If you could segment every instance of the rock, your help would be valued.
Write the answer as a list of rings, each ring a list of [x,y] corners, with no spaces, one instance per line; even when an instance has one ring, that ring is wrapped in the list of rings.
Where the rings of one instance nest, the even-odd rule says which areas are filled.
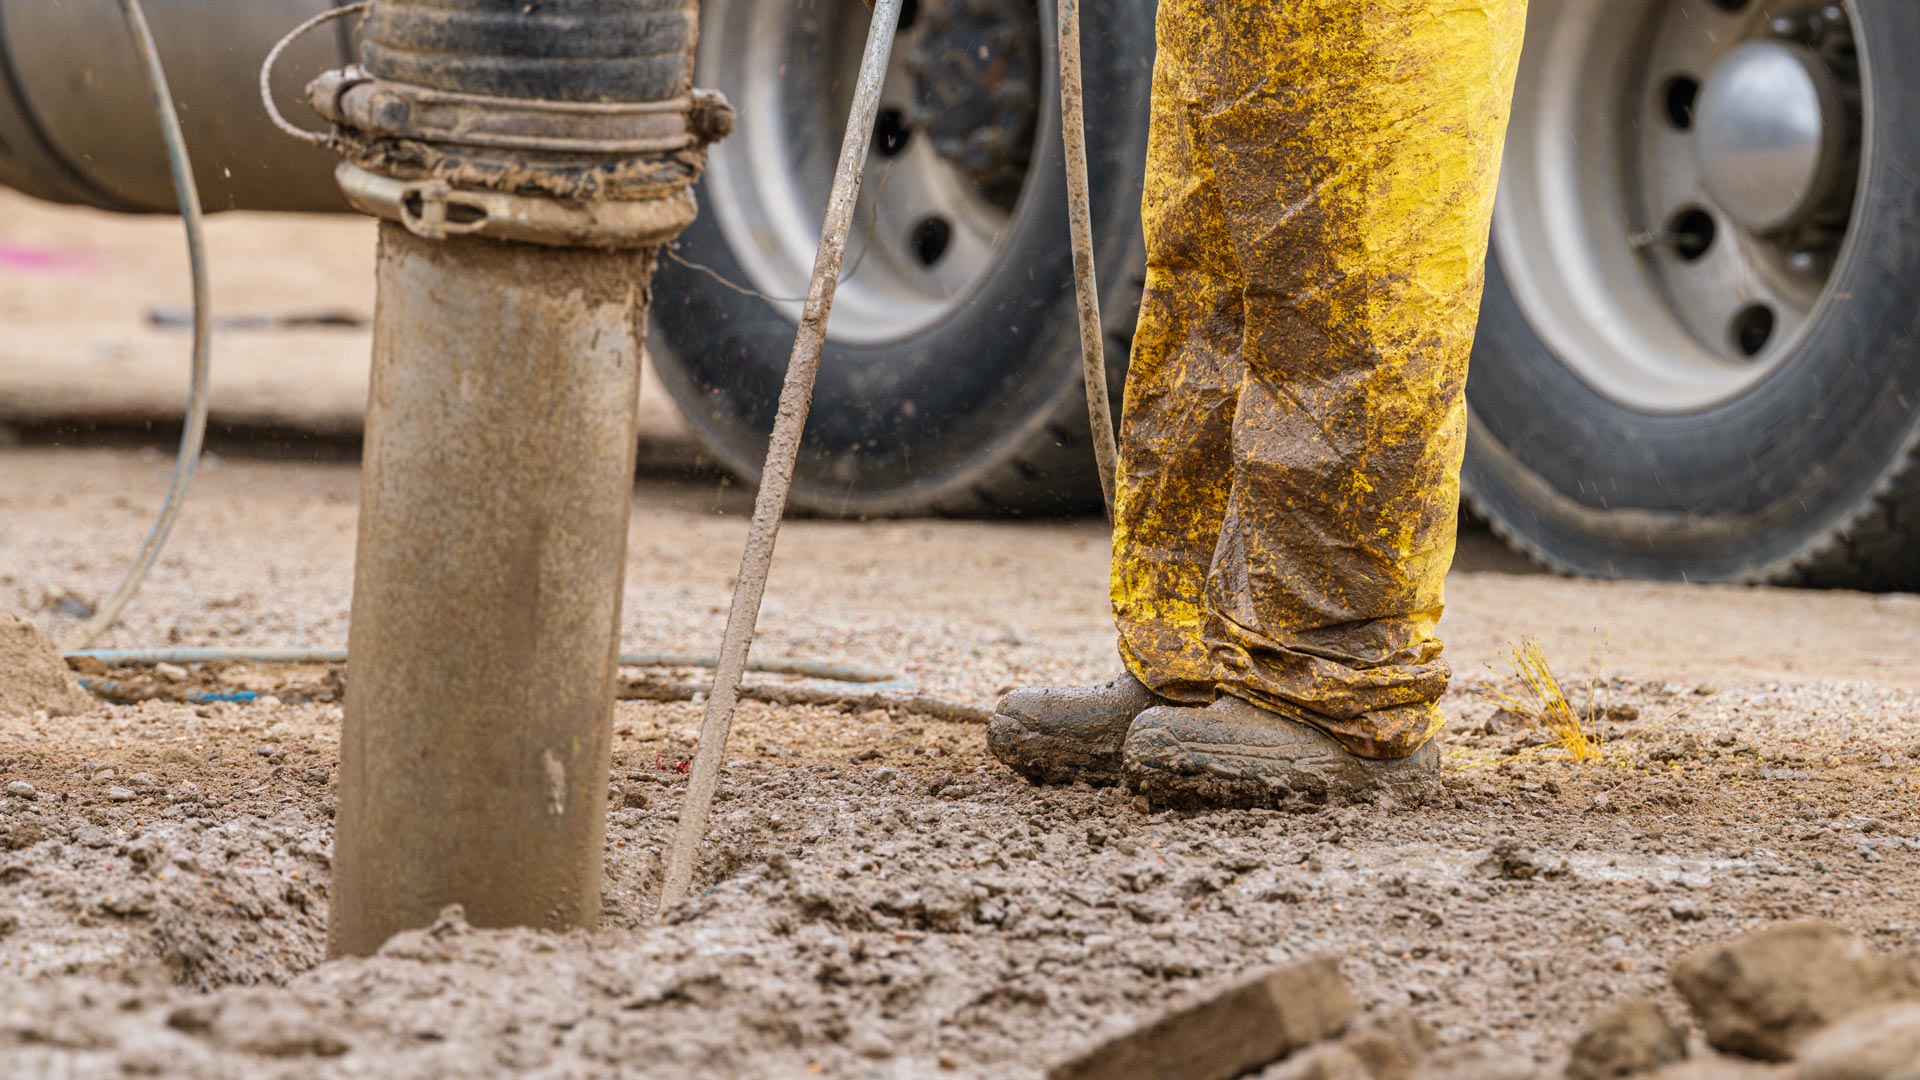
[[[26,799],[34,798],[38,790],[30,783],[18,780],[7,783],[5,790],[8,795]]]
[[[1408,1080],[1438,1045],[1438,1037],[1430,1025],[1409,1013],[1399,1012],[1383,1018],[1371,1020],[1349,1033],[1341,1042],[1345,1049],[1363,1064],[1372,1080]]]
[[[1521,847],[1515,838],[1506,837],[1499,840],[1475,868],[1481,877],[1523,881],[1530,880],[1542,875],[1542,868],[1533,853]]]
[[[1816,1031],[1849,1014],[1897,996],[1903,987],[1891,964],[1862,939],[1835,925],[1812,921],[1779,924],[1683,956],[1673,967],[1672,982],[1689,1004],[1708,1041],[1716,1049],[1764,1061],[1791,1061],[1799,1044]]]
[[[75,843],[85,847],[97,849],[111,846],[114,842],[112,835],[97,825],[85,824],[73,830],[73,839]]]
[[[43,710],[50,716],[70,715],[86,711],[92,706],[92,698],[79,684],[53,645],[28,623],[10,613],[0,612],[0,715],[28,716]]]
[[[118,802],[128,801],[135,798],[135,792],[129,788],[115,785],[107,787],[104,794],[108,800]]]
[[[1706,912],[1695,900],[1683,898],[1673,901],[1668,908],[1669,915],[1676,921],[1683,922],[1696,922],[1703,921],[1708,917]]]
[[[18,820],[9,825],[0,825],[0,851],[18,850],[30,847],[48,838],[52,835],[45,825],[37,821],[27,820]]]
[[[290,1000],[263,995],[237,994],[223,999],[207,1023],[206,1034],[214,1042],[245,1052],[272,1057],[338,1056],[349,1050],[349,1044],[315,1016],[308,1007]]]
[[[1112,1038],[1047,1070],[1047,1080],[1120,1080],[1124,1078],[1176,1076],[1189,1080],[1229,1080],[1344,1031],[1358,1009],[1334,959],[1323,958],[1263,975],[1193,1001],[1149,1023]]]
[[[1630,1000],[1609,1009],[1588,1026],[1575,1042],[1565,1074],[1568,1080],[1603,1080],[1640,1075],[1686,1059],[1688,1055],[1684,1033],[1672,1024],[1656,1005],[1645,1000]]]
[[[1338,1044],[1324,1043],[1290,1055],[1282,1061],[1257,1074],[1258,1080],[1376,1080],[1361,1060],[1346,1048]]]
[[[1763,1064],[1726,1057],[1715,1057],[1708,1059],[1700,1059],[1666,1067],[1654,1073],[1646,1074],[1648,1080],[1792,1080],[1794,1073],[1790,1067]]]
[[[1849,1017],[1808,1040],[1800,1051],[1799,1080],[1920,1080],[1920,1003],[1892,1003],[1869,1008]]]
[[[188,677],[189,673],[184,667],[166,662],[154,664],[152,670],[155,676],[163,680],[171,682],[184,682]]]
[[[1499,1052],[1467,1045],[1452,1047],[1437,1053],[1414,1074],[1414,1080],[1546,1080],[1547,1074],[1534,1063],[1530,1056]]]

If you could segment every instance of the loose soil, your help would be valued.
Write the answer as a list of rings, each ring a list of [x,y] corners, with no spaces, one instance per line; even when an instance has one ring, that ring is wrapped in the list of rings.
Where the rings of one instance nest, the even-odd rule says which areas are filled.
[[[1783,918],[1830,918],[1891,951],[1919,947],[1920,603],[1913,598],[1578,582],[1486,570],[1511,565],[1471,538],[1444,627],[1458,668],[1443,785],[1424,805],[1378,803],[1281,811],[1169,813],[1112,790],[1030,788],[988,759],[978,725],[895,710],[743,704],[693,896],[660,925],[646,919],[701,717],[697,702],[624,702],[618,707],[603,929],[590,935],[471,930],[456,911],[371,958],[322,963],[339,717],[338,676],[324,668],[192,670],[178,685],[255,689],[278,697],[249,704],[99,703],[77,717],[0,714],[0,1071],[12,1075],[684,1075],[1023,1076],[1200,988],[1293,960],[1331,952],[1374,1012],[1422,1016],[1444,1037],[1551,1064],[1605,1004],[1643,993],[1686,1015],[1667,987],[1667,963],[1687,949]],[[1101,605],[1104,534],[1096,524],[799,523],[784,533],[757,652],[898,667],[928,693],[980,704],[1021,681],[1103,677],[1114,645]],[[170,553],[110,644],[294,644],[344,641],[356,482],[354,469],[226,458],[207,467]],[[167,468],[162,452],[13,449],[0,458],[0,605],[57,634],[109,586],[146,525]],[[648,483],[638,490],[625,615],[627,648],[706,652],[717,643],[745,518],[737,489]],[[1524,635],[1540,639],[1576,699],[1600,704],[1605,759],[1576,765],[1496,713],[1504,650]]]

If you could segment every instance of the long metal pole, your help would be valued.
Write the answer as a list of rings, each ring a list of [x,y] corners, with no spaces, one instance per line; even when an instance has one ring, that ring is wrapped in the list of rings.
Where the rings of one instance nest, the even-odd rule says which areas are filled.
[[[1070,230],[1085,386],[1096,466],[1109,516],[1113,515],[1116,492],[1117,449],[1109,397],[1092,234],[1080,38],[1079,0],[1059,0],[1057,7],[1058,40],[1063,140],[1064,144]]]
[[[877,0],[874,11],[806,299],[785,378],[713,684],[659,900],[659,911],[664,912],[685,894],[713,798],[751,644],[817,374],[827,325],[857,201],[902,0]]]

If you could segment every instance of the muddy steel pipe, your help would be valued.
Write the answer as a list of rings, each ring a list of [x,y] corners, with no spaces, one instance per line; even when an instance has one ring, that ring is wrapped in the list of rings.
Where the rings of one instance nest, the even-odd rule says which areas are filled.
[[[460,902],[475,926],[592,927],[599,915],[614,680],[633,468],[645,289],[655,255],[650,251],[590,251],[462,238],[430,242],[383,221],[376,269],[378,294],[351,629],[329,946],[334,955],[370,953],[396,931],[427,925],[446,904]]]
[[[372,359],[340,775],[328,949],[335,955],[370,953],[396,932],[429,925],[446,905],[460,903],[473,925],[590,928],[598,924],[620,607],[637,436],[636,411],[648,291],[659,246],[687,222],[706,140],[725,130],[724,102],[691,91],[688,69],[695,10],[687,0],[587,0],[548,6],[485,0],[373,0],[364,26],[364,67],[329,73],[309,87],[309,101],[333,123],[342,185],[355,205],[381,217]]]

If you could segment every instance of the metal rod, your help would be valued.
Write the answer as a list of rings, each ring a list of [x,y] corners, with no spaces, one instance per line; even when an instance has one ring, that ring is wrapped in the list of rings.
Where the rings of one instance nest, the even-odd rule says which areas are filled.
[[[110,667],[142,667],[166,663],[178,665],[236,662],[260,664],[311,664],[342,663],[349,659],[346,648],[318,646],[275,647],[239,647],[180,647],[73,650],[62,655],[68,659],[94,659]],[[769,658],[750,661],[747,670],[759,673],[782,674],[829,681],[865,684],[897,683],[903,678],[895,672],[857,666],[836,661],[796,658]],[[716,656],[652,652],[622,652],[616,660],[622,667],[678,668],[714,668],[719,664]]]
[[[1108,387],[1091,223],[1078,0],[1058,0],[1057,13],[1062,122],[1072,250],[1084,377],[1095,460],[1109,517],[1113,516],[1116,491],[1117,450]]]
[[[691,881],[694,860],[704,833],[734,713],[817,374],[827,325],[857,201],[902,0],[878,0],[875,6],[806,300],[783,386],[715,676],[657,908],[663,914],[684,895]]]

